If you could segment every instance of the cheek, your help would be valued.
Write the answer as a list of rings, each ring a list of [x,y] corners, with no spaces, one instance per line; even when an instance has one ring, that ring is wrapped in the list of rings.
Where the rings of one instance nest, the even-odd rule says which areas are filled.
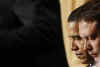
[[[78,43],[75,41],[72,42],[72,47],[77,46],[78,48]]]
[[[96,52],[100,50],[100,39],[96,39],[95,41],[91,41],[92,46],[94,51],[96,51]]]
[[[79,48],[81,49],[83,46],[83,45],[80,41],[76,41],[74,42],[78,47]]]
[[[72,47],[73,51],[77,51],[80,50],[81,46],[80,46],[79,42],[75,41],[72,41]]]
[[[76,51],[80,49],[79,48],[77,44],[74,42],[76,41],[72,41],[72,48],[71,46],[72,51]]]

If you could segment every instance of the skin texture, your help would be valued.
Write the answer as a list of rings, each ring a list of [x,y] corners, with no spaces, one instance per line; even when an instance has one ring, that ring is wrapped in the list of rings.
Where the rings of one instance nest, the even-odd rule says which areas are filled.
[[[96,28],[96,23],[97,25],[96,21],[86,23],[85,21],[81,21],[81,23],[79,23],[79,32],[81,40],[80,38],[80,40],[84,41],[84,45],[86,45],[86,47],[88,51],[88,52],[94,59],[96,63],[96,66],[100,66],[100,29]]]
[[[84,41],[80,41],[80,37],[79,33],[80,35],[79,30],[80,32],[79,28],[79,24],[74,24],[74,22],[70,22],[72,23],[69,23],[70,33],[71,31],[70,35],[69,35],[72,40],[72,48],[71,48],[73,52],[80,61],[82,64],[86,64],[93,63],[93,58],[89,55],[87,49],[85,44],[84,46]]]

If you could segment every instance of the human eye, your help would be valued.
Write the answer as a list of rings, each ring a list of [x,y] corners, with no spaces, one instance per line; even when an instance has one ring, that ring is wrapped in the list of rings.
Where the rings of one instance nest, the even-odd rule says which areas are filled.
[[[97,36],[97,34],[92,34],[90,38],[91,40],[95,40]]]
[[[81,37],[77,35],[75,35],[71,37],[73,38],[71,39],[76,40],[81,40]]]
[[[81,37],[80,36],[76,36],[75,39],[76,40],[81,40]]]

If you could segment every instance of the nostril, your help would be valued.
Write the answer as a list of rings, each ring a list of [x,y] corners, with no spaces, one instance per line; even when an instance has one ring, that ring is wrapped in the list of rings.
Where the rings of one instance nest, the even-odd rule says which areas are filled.
[[[76,51],[80,49],[76,46],[72,46],[71,50],[72,48],[72,51]]]
[[[88,51],[92,51],[93,49],[91,45],[88,45],[87,48]]]

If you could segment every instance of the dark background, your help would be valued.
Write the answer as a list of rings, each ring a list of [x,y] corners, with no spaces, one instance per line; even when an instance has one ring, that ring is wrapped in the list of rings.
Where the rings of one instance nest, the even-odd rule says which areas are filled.
[[[65,56],[64,47],[63,43],[61,30],[60,9],[60,5],[58,0],[53,0],[55,1],[49,0],[9,0],[5,1],[1,1],[0,10],[0,48],[5,48],[8,50],[3,50],[4,52],[1,51],[1,65],[3,65],[5,67],[5,65],[10,66],[18,66],[25,67],[23,66],[32,67],[67,67],[67,64]],[[7,48],[10,48],[14,50],[10,50]]]

